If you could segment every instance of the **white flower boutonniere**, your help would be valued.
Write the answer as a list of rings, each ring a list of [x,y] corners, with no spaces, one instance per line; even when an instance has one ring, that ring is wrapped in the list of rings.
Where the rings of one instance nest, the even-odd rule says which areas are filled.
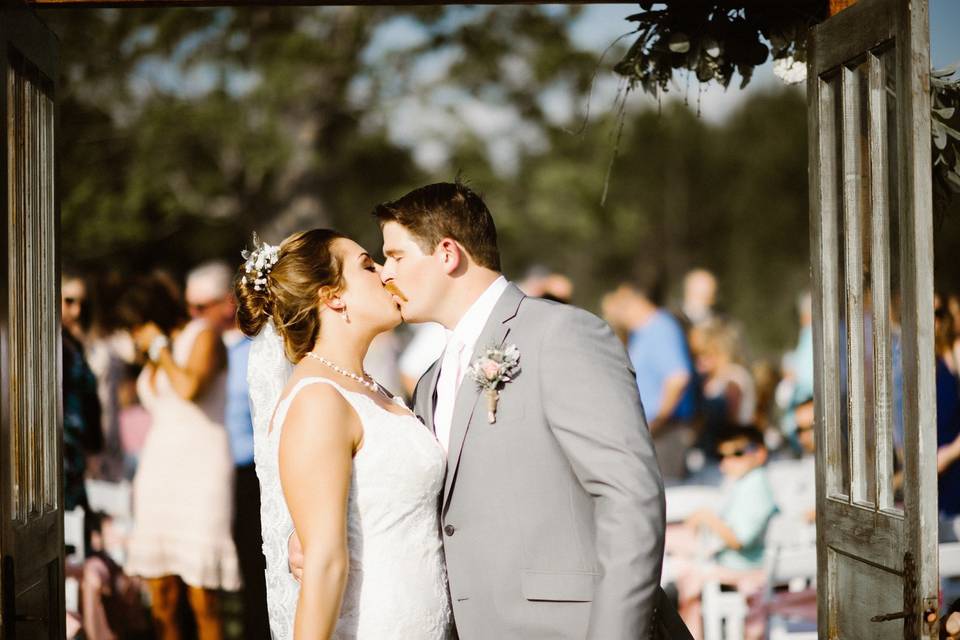
[[[488,422],[492,425],[496,420],[496,412],[500,391],[506,383],[511,381],[520,371],[519,363],[520,353],[516,345],[510,345],[505,348],[493,346],[486,349],[470,366],[467,373],[485,393],[487,400]]]

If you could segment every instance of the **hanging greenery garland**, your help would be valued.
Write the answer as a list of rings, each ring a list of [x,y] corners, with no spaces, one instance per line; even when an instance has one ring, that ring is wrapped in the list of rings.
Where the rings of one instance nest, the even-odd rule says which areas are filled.
[[[932,111],[931,116],[934,181],[934,197],[937,209],[942,211],[947,207],[954,196],[960,193],[960,67],[957,63],[945,69],[931,71],[931,99]]]
[[[636,23],[636,39],[614,70],[626,78],[631,88],[641,87],[647,93],[656,96],[662,91],[668,91],[675,72],[683,69],[695,75],[701,83],[716,82],[725,88],[729,86],[735,72],[741,76],[740,88],[744,88],[751,80],[754,69],[772,57],[778,70],[793,81],[801,81],[805,77],[806,39],[809,28],[826,17],[826,3],[821,0],[811,0],[779,4],[722,1],[706,2],[682,1],[666,4],[649,1],[640,2],[641,12],[627,17],[628,21]]]
[[[755,0],[673,0],[669,4],[645,0],[638,3],[642,11],[625,18],[635,26],[636,39],[613,70],[627,80],[627,92],[638,88],[658,98],[674,84],[674,74],[684,71],[703,83],[715,82],[727,89],[736,73],[741,77],[740,88],[745,88],[751,80],[755,68],[772,58],[774,74],[788,84],[802,83],[806,78],[806,44],[809,28],[827,18],[828,3],[823,0],[797,0],[787,3],[772,3]],[[931,71],[932,112],[931,116],[935,207],[942,212],[960,191],[960,81],[957,64],[949,68]]]

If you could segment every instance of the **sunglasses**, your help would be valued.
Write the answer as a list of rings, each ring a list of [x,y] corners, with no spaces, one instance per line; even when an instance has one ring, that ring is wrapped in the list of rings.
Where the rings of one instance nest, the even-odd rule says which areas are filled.
[[[812,431],[814,430],[814,425],[807,425],[805,426],[797,426],[796,431],[797,434],[801,434],[805,432]]]
[[[738,449],[726,451],[719,451],[719,456],[722,458],[734,457],[738,458],[753,452],[757,450],[757,448],[754,444],[746,447]]]
[[[76,305],[80,306],[84,305],[86,301],[85,298],[71,297],[64,297],[63,300],[66,305],[71,306]]]

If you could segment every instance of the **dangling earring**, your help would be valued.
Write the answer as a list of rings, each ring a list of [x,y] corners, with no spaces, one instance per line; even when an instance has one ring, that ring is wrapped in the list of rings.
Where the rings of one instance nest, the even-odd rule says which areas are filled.
[[[342,312],[342,316],[345,322],[349,324],[350,320],[346,309],[345,307]]]

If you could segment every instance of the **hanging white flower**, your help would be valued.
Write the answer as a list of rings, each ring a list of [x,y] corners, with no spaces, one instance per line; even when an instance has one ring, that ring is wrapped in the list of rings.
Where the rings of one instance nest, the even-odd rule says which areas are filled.
[[[805,62],[801,61],[795,60],[793,56],[787,56],[773,60],[773,73],[786,84],[790,85],[802,83],[807,79],[807,67]]]

